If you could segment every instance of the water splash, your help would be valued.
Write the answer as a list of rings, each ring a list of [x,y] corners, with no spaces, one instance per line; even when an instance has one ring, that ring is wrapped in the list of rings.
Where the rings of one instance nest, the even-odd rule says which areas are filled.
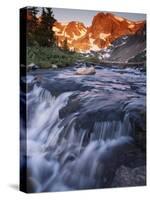
[[[69,116],[66,123],[66,119],[59,119],[59,113],[60,109],[66,106],[69,98],[73,92],[65,92],[56,97],[52,96],[50,92],[40,86],[34,85],[33,89],[27,96],[28,109],[27,128],[27,153],[28,181],[32,186],[34,192],[49,191],[55,191],[92,188],[99,187],[105,182],[102,176],[105,163],[103,157],[110,152],[115,152],[117,146],[123,143],[129,143],[131,140],[131,130],[132,128],[130,124],[128,115],[125,115],[123,121],[113,121],[95,122],[93,129],[90,136],[90,140],[85,144],[85,139],[88,131],[85,129],[76,130],[76,120],[78,113]]]

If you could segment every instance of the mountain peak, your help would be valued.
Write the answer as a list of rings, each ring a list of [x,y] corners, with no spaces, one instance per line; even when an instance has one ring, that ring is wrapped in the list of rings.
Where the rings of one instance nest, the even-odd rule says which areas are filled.
[[[108,47],[113,41],[122,36],[126,35],[130,35],[134,34],[138,31],[143,28],[143,26],[144,22],[135,22],[113,14],[108,12],[100,12],[94,16],[92,21],[91,26],[87,27],[81,22],[77,21],[71,21],[64,25],[63,23],[59,22],[55,22],[53,29],[58,40],[58,46],[62,46],[65,39],[67,39],[68,45],[71,51],[72,50],[86,52],[92,50],[97,51],[101,49],[102,48]]]

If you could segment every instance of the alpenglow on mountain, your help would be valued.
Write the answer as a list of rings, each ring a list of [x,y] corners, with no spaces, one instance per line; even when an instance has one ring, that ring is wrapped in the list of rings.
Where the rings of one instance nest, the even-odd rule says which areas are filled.
[[[88,52],[92,50],[94,51],[98,51],[103,48],[105,48],[111,45],[111,43],[122,36],[128,35],[132,35],[136,34],[139,30],[143,29],[144,25],[145,25],[145,21],[133,21],[108,13],[101,12],[94,16],[91,25],[92,26],[86,27],[82,22],[72,21],[68,23],[63,23],[56,21],[53,28],[57,41],[58,46],[62,47],[65,39],[70,50],[81,52]]]

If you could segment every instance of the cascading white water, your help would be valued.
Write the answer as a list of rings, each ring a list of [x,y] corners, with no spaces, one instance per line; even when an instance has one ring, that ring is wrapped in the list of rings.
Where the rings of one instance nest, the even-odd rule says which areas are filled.
[[[128,120],[128,116],[126,114],[123,121],[113,121],[95,122],[93,129],[93,131],[90,136],[90,140],[86,146],[84,144],[84,139],[87,133],[87,130],[81,129],[77,132],[75,128],[77,112],[71,116],[64,128],[63,121],[64,119],[59,118],[59,110],[67,105],[68,99],[72,92],[66,92],[61,94],[57,97],[52,96],[49,91],[35,84],[33,88],[27,97],[28,112],[27,133],[27,154],[28,158],[27,162],[28,170],[28,181],[32,182],[34,190],[38,192],[43,191],[50,191],[78,189],[95,187],[97,184],[95,177],[99,165],[99,173],[102,171],[103,163],[101,159],[108,149],[113,149],[119,144],[128,142],[132,139],[130,137],[131,131],[131,126]]]
[[[32,91],[28,94],[28,109],[32,109],[32,105],[34,105],[34,109],[33,110],[30,117],[28,118],[27,137],[27,142],[34,141],[44,148],[52,146],[55,146],[59,137],[59,133],[60,134],[63,127],[59,128],[59,123],[60,125],[61,121],[59,118],[59,110],[66,105],[68,98],[72,93],[70,92],[64,93],[59,96],[56,98],[52,96],[50,92],[42,88],[35,85]],[[33,152],[30,151],[32,150],[28,151],[29,154]],[[28,110],[28,113],[32,112],[30,111]]]

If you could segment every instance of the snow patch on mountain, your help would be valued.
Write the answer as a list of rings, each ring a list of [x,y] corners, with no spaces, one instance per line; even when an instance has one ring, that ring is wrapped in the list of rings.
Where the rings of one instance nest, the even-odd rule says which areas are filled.
[[[99,46],[94,43],[95,39],[91,38],[89,38],[90,44],[90,50],[97,51],[98,51],[101,49],[98,47]]]
[[[105,53],[103,56],[104,60],[105,59],[110,57],[110,54],[109,53]]]
[[[116,19],[121,22],[124,21],[124,18],[117,16],[114,15],[115,19]]]
[[[60,30],[60,29],[54,26],[53,29],[54,32],[58,33]]]
[[[134,28],[136,26],[133,24],[131,24],[127,27],[130,28]]]
[[[96,40],[92,38],[89,38],[90,44],[92,46],[94,41]]]
[[[105,41],[106,41],[107,37],[108,37],[112,34],[108,33],[107,34],[105,33],[100,33],[99,35],[100,39],[101,39]]]
[[[86,34],[87,30],[85,29],[81,29],[80,32],[80,37],[82,37]]]

